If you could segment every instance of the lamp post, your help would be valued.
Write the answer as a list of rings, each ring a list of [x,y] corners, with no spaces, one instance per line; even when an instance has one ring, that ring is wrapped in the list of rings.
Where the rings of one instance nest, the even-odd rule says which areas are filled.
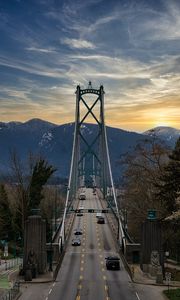
[[[53,251],[52,242],[53,228],[53,210],[51,214],[50,229],[50,242],[49,257],[49,272],[52,272],[53,271],[52,266],[52,259]]]

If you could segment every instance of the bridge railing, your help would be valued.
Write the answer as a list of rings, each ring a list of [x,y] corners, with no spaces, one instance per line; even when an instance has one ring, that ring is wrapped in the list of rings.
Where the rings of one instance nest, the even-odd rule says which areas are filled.
[[[20,293],[20,282],[18,281],[16,281],[11,289],[4,293],[0,298],[0,300],[12,300],[17,299],[17,298]]]

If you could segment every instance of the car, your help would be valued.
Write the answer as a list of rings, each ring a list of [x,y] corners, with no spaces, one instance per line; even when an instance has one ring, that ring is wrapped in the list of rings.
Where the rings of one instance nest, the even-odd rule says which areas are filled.
[[[82,211],[80,211],[75,215],[79,216],[83,216],[83,215]]]
[[[83,192],[79,194],[79,200],[86,200],[86,196],[84,192]]]
[[[75,229],[74,232],[75,235],[82,235],[83,233],[82,229]]]
[[[98,217],[97,222],[99,224],[104,224],[105,222],[104,217]]]
[[[81,240],[78,238],[74,238],[72,241],[72,246],[80,246],[81,244]]]
[[[120,270],[120,258],[117,256],[109,256],[105,258],[106,260],[106,266],[107,270]]]
[[[96,218],[98,218],[102,217],[102,213],[98,212],[96,214]]]

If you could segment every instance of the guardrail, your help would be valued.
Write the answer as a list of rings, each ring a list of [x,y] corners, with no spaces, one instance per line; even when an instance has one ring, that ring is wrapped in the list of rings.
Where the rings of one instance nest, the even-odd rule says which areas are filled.
[[[14,268],[14,267],[22,264],[22,258],[18,257],[17,258],[6,260],[2,262],[1,261],[0,267],[0,271],[6,271],[10,269]]]
[[[19,296],[20,290],[20,282],[16,281],[18,282],[15,282],[12,288],[2,296],[1,295],[0,300],[12,300],[17,299],[18,294]]]

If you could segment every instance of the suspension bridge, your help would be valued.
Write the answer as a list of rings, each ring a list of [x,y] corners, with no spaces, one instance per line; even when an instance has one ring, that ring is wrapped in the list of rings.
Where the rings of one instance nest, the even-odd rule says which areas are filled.
[[[100,199],[101,199],[106,203],[102,203],[109,209],[105,212],[112,211],[117,228],[117,241],[120,247],[125,251],[125,236],[121,219],[121,213],[118,207],[112,174],[107,138],[104,113],[104,95],[105,93],[102,84],[99,89],[93,89],[90,81],[88,88],[82,90],[80,86],[77,86],[76,95],[76,101],[75,124],[74,137],[70,171],[68,187],[64,213],[59,236],[59,247],[61,249],[65,242],[65,230],[66,218],[71,209],[76,201],[81,190],[88,187],[95,188]],[[97,125],[95,137],[89,142],[83,134],[83,126],[90,114]],[[86,97],[90,95],[95,95],[95,99],[91,99],[91,104],[90,106]],[[85,108],[85,113],[83,109],[83,108]]]

